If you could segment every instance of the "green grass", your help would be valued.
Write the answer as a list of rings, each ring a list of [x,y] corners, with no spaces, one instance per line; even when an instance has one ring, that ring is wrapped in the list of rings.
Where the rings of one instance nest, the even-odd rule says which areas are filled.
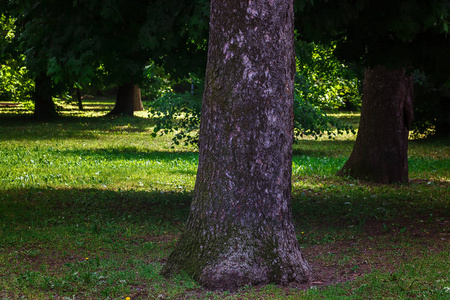
[[[62,103],[61,117],[51,122],[36,122],[19,107],[0,107],[0,299],[150,299],[409,299],[448,299],[450,295],[450,142],[447,138],[410,141],[409,161],[411,183],[395,185],[378,185],[334,176],[345,162],[352,149],[355,136],[345,135],[334,140],[320,139],[303,139],[294,145],[293,172],[293,214],[299,241],[314,271],[312,283],[306,286],[281,286],[246,287],[234,293],[206,291],[183,274],[169,280],[161,277],[159,272],[177,240],[188,214],[198,160],[196,148],[172,145],[170,136],[151,138],[152,122],[145,111],[132,118],[115,118],[103,117],[113,104],[108,98],[85,101],[86,112],[78,112],[75,107]],[[344,114],[340,116],[357,125],[358,114]]]

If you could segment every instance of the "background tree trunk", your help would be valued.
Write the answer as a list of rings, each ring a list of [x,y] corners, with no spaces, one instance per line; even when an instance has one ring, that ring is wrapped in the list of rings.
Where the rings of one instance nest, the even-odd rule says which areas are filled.
[[[435,130],[437,136],[447,137],[450,136],[450,98],[449,91],[450,89],[447,89],[446,92],[441,92],[441,95],[439,95],[439,100],[440,98],[439,105],[440,111],[439,116],[436,121]]]
[[[310,269],[300,250],[291,216],[291,183],[293,128],[293,85],[295,65],[293,44],[293,4],[291,0],[259,1],[247,2],[212,0],[211,5],[210,34],[205,89],[203,101],[199,146],[199,164],[193,200],[185,231],[161,273],[167,275],[184,271],[208,288],[219,289],[233,289],[246,285],[265,284],[271,282],[283,284],[290,282],[307,282],[310,275]]]
[[[140,111],[144,110],[144,109],[141,98],[141,91],[138,85],[134,85],[134,111]]]
[[[350,157],[338,174],[341,176],[348,175],[354,178],[381,183],[408,182],[408,164],[407,159],[408,137],[413,117],[413,80],[412,75],[405,74],[405,70],[393,70],[380,66],[371,69],[366,69],[365,73],[363,97],[359,130],[353,150]]]
[[[35,89],[34,98],[35,102],[34,117],[38,120],[44,120],[53,118],[57,116],[56,107],[53,101],[52,96],[52,82],[50,77],[44,74],[39,74],[35,80]]]
[[[131,82],[118,86],[116,102],[114,109],[108,115],[124,115],[133,116],[134,111],[143,109],[141,98],[140,89],[135,85]]]
[[[83,107],[81,94],[80,87],[79,89],[77,86],[76,91],[77,102],[79,110],[83,110]]]

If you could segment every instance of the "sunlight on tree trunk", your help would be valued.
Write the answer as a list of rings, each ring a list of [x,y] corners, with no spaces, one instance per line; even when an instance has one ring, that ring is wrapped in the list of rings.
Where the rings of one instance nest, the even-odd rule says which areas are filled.
[[[140,88],[136,85],[134,87],[134,111],[140,111],[144,110],[144,109],[141,98],[141,92]]]
[[[291,216],[291,175],[292,169],[294,61],[293,2],[288,0],[247,1],[211,1],[210,35],[204,99],[203,97],[199,147],[199,164],[193,200],[186,228],[161,274],[168,276],[184,271],[206,287],[214,289],[234,289],[247,285],[274,283],[282,284],[308,282],[311,271],[300,250]]]

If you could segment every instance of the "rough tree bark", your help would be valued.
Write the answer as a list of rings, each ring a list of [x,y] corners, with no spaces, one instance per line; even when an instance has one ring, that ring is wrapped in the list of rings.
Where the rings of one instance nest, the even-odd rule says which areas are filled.
[[[308,281],[311,270],[300,250],[291,216],[291,182],[293,127],[293,85],[295,65],[293,43],[293,4],[291,0],[237,1],[212,0],[211,5],[210,34],[204,98],[203,97],[199,147],[199,165],[192,204],[185,230],[163,269],[161,274],[168,276],[183,270],[207,288],[232,290],[245,285],[266,284],[272,282],[282,284]]]
[[[35,82],[35,87],[34,98],[35,102],[34,117],[38,120],[44,120],[53,118],[57,116],[56,107],[53,101],[52,96],[52,82],[50,77],[44,74],[41,74],[36,77]]]
[[[363,97],[359,130],[353,150],[350,157],[338,174],[342,176],[348,175],[357,179],[366,180],[384,184],[408,181],[408,164],[407,159],[408,137],[413,117],[413,77],[401,69],[390,69],[380,66],[370,69],[366,69],[365,73]]]
[[[133,116],[134,111],[143,110],[140,90],[138,86],[131,82],[129,82],[122,85],[118,86],[116,101],[115,107],[113,109],[108,115],[124,115]]]

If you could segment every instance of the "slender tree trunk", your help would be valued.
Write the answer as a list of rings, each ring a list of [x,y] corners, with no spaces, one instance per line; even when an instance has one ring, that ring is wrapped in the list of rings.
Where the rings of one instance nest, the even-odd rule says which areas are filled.
[[[204,98],[203,97],[199,147],[199,164],[193,200],[186,228],[161,273],[167,276],[184,271],[210,289],[233,289],[246,285],[274,283],[305,282],[309,279],[310,269],[300,250],[291,216],[291,182],[293,127],[293,83],[295,66],[293,43],[293,4],[291,0],[235,1],[212,0],[211,5],[210,34]]]
[[[83,106],[81,97],[81,93],[80,88],[76,88],[76,94],[78,106],[79,110],[83,110]]]
[[[135,85],[131,82],[118,86],[118,88],[115,108],[108,114],[110,115],[126,115],[133,116],[134,110],[142,110],[143,108],[141,100],[140,89]]]
[[[354,178],[381,183],[408,182],[408,164],[407,159],[408,137],[413,117],[413,80],[412,75],[405,74],[405,70],[393,70],[378,66],[372,69],[366,69],[365,73],[363,97],[360,124],[355,144],[350,157],[338,174],[342,176],[348,175]]]
[[[35,82],[35,91],[34,96],[35,104],[34,115],[37,120],[44,120],[53,118],[57,116],[56,107],[53,101],[52,96],[52,82],[50,77],[44,74],[41,74],[36,77]]]

